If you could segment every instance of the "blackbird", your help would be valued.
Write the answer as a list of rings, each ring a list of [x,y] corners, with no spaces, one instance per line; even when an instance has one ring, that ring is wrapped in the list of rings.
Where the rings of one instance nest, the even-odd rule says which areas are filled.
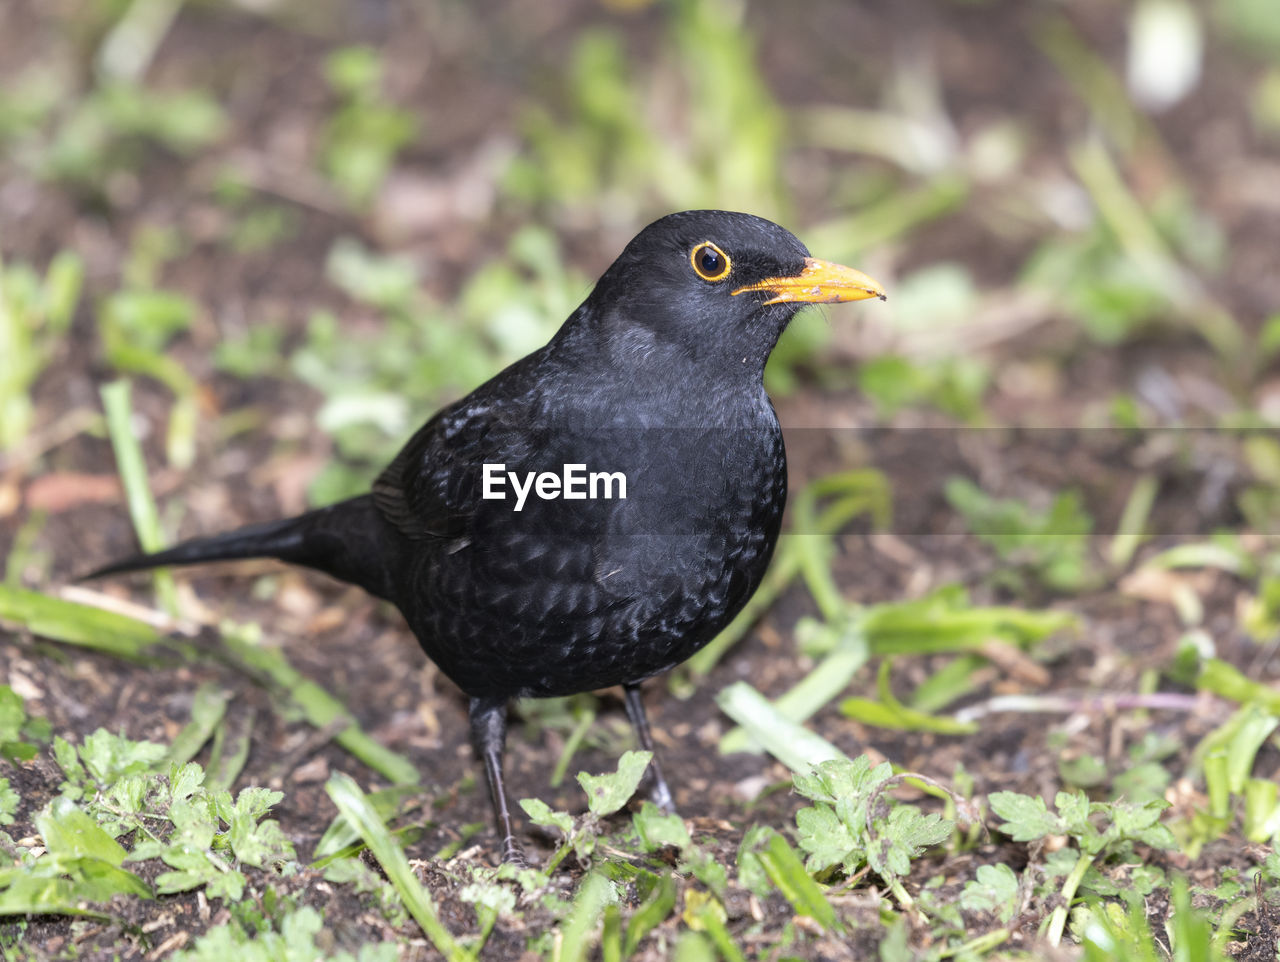
[[[693,655],[728,623],[757,589],[775,546],[786,497],[786,462],[781,429],[761,379],[767,358],[792,318],[803,305],[886,297],[880,285],[857,270],[815,259],[787,229],[753,215],[709,210],[674,213],[647,226],[628,245],[547,345],[518,361],[427,421],[373,484],[371,493],[292,517],[189,540],[163,551],[126,558],[94,571],[93,577],[162,566],[267,556],[319,570],[396,604],[428,656],[468,695],[471,737],[486,770],[505,861],[523,862],[503,787],[502,765],[508,701],[513,698],[561,696],[621,684],[627,712],[642,748],[654,750],[639,685]],[[655,755],[647,775],[653,800],[670,812],[673,799]]]

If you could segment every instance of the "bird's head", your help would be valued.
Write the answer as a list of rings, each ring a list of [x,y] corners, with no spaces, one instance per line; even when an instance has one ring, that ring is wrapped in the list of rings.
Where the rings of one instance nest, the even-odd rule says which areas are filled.
[[[811,257],[806,247],[790,232],[768,220],[744,213],[707,210],[678,212],[659,219],[636,235],[600,280],[583,308],[616,341],[636,350],[674,348],[703,363],[717,357],[728,363],[762,368],[777,339],[798,310],[808,304],[885,298],[883,287],[857,270]]]

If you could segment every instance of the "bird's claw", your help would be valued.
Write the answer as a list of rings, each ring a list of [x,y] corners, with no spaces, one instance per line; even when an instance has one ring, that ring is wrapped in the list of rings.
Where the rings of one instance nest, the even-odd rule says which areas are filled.
[[[520,870],[533,867],[522,848],[514,837],[508,836],[502,841],[502,863],[512,865]]]
[[[659,775],[653,779],[649,789],[649,798],[659,809],[664,814],[671,815],[676,813],[676,808],[669,788],[664,779]]]

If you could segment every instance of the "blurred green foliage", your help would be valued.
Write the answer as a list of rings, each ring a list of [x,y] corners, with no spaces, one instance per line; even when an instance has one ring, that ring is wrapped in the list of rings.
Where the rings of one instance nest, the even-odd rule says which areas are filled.
[[[79,96],[61,77],[35,69],[7,89],[0,89],[0,143],[18,162],[41,178],[61,181],[102,194],[108,193],[112,176],[138,170],[149,147],[160,147],[181,155],[190,155],[212,144],[227,129],[223,112],[207,92],[196,90],[159,91],[136,83],[114,82],[98,85]]]
[[[999,572],[998,579],[1024,594],[1028,586],[1027,578],[1054,591],[1075,593],[1097,585],[1099,575],[1089,558],[1089,535],[1093,528],[1093,520],[1084,508],[1078,492],[1070,491],[1059,494],[1047,509],[1038,510],[1019,500],[994,498],[966,479],[957,477],[946,483],[946,498],[964,519],[970,531],[993,548],[1008,566]]]
[[[1148,325],[1169,324],[1185,317],[1195,324],[1204,322],[1184,268],[1174,259],[1179,257],[1213,273],[1222,268],[1225,257],[1225,244],[1217,224],[1193,207],[1187,194],[1180,190],[1166,192],[1157,204],[1145,210],[1124,189],[1101,149],[1094,145],[1077,154],[1086,173],[1085,185],[1096,192],[1103,218],[1093,221],[1087,230],[1073,234],[1051,236],[1042,241],[1023,267],[1022,282],[1030,289],[1040,291],[1089,335],[1105,345],[1131,340]]]
[[[858,387],[874,402],[878,415],[887,420],[906,407],[932,407],[967,423],[978,423],[986,419],[982,399],[990,379],[989,366],[979,359],[966,357],[948,358],[933,362],[920,363],[898,355],[883,355],[864,362],[858,368]]]
[[[583,31],[566,71],[567,117],[537,103],[526,108],[521,125],[528,147],[513,163],[504,182],[513,196],[541,206],[588,212],[609,211],[611,220],[634,220],[650,211],[705,207],[746,210],[785,220],[789,207],[780,175],[787,134],[780,111],[757,66],[754,36],[741,26],[746,7],[728,0],[674,0],[663,7],[668,15],[663,52],[643,70],[628,60],[621,32],[610,28]]]
[[[37,377],[53,359],[69,329],[80,297],[84,268],[80,258],[65,250],[53,259],[42,278],[28,265],[21,263],[6,264],[0,259],[0,356],[5,360],[0,366],[0,452],[7,452],[25,440],[32,425],[34,412],[30,391]]]
[[[1258,433],[1244,438],[1241,444],[1241,454],[1251,476],[1251,483],[1242,490],[1237,499],[1240,510],[1251,529],[1260,533],[1273,534],[1280,532],[1280,443],[1266,434]]]
[[[1216,0],[1214,9],[1220,21],[1234,40],[1275,61],[1280,61],[1280,21],[1274,3],[1269,0]]]
[[[198,383],[180,359],[166,349],[174,336],[187,330],[193,322],[197,308],[192,300],[180,293],[141,286],[120,289],[106,296],[98,303],[98,328],[106,360],[119,371],[151,377],[165,385],[174,394],[174,404],[170,411],[166,448],[170,462],[180,468],[189,467],[194,462]]]
[[[339,240],[330,251],[325,269],[331,281],[357,303],[375,311],[379,323],[367,336],[348,332],[332,312],[318,312],[310,319],[306,341],[291,357],[292,371],[326,395],[317,422],[333,437],[340,459],[331,463],[313,483],[312,498],[324,502],[355,493],[367,486],[370,476],[391,458],[410,432],[444,400],[465,393],[501,367],[545,342],[588,289],[587,279],[565,267],[555,238],[542,228],[528,227],[515,233],[505,254],[485,264],[466,281],[452,309],[438,304],[422,291],[416,266],[406,258],[377,255],[353,240]]]
[[[417,127],[411,115],[389,103],[383,94],[384,70],[380,55],[371,47],[353,46],[337,50],[327,58],[324,76],[340,104],[327,122],[321,144],[321,162],[324,170],[349,203],[359,207],[369,202],[390,171],[398,152],[415,138]]]
[[[766,372],[770,391],[856,387],[883,422],[924,407],[966,424],[994,423],[1007,354],[1030,351],[1036,373],[1105,349],[1177,338],[1197,346],[1198,376],[1226,397],[1220,423],[1266,424],[1267,365],[1280,350],[1280,318],[1237,316],[1231,246],[1257,183],[1209,164],[1137,97],[1118,42],[1102,42],[1069,4],[1030,5],[998,26],[1038,64],[1054,109],[985,87],[949,86],[967,31],[899,33],[884,50],[842,35],[824,52],[822,92],[769,81],[786,60],[756,24],[772,13],[736,0],[613,0],[563,24],[565,58],[512,93],[513,130],[486,130],[507,162],[479,168],[476,209],[458,199],[475,186],[436,166],[435,117],[471,104],[408,101],[421,65],[471,30],[489,32],[489,6],[441,4],[429,44],[353,45],[324,4],[162,0],[79,0],[47,7],[60,56],[37,58],[0,87],[0,163],[35,185],[3,199],[46,191],[64,198],[77,222],[44,223],[21,259],[6,252],[0,268],[0,451],[43,451],[32,393],[71,340],[83,283],[89,290],[79,322],[98,336],[89,364],[156,380],[172,395],[167,457],[181,468],[195,460],[198,393],[210,366],[228,378],[298,376],[323,397],[319,418],[338,454],[310,491],[324,502],[361,490],[426,415],[545,341],[590,288],[577,244],[624,235],[668,209],[715,205],[755,211],[787,224],[820,256],[864,266],[890,287],[890,303],[864,305],[851,337],[843,313],[808,311],[783,338]],[[978,608],[958,585],[906,602],[855,607],[838,576],[844,526],[867,510],[885,527],[892,482],[870,469],[824,477],[791,504],[803,536],[784,541],[750,618],[802,579],[822,616],[799,625],[797,657],[819,659],[773,707],[794,726],[832,702],[864,724],[956,732],[976,723],[933,714],[990,683],[992,639],[1051,654],[1040,642],[1072,620],[1068,612]],[[583,835],[580,821],[552,812],[593,867],[580,886],[516,898],[486,874],[459,891],[484,929],[541,899],[556,921],[529,945],[570,958],[596,951],[623,958],[661,925],[680,959],[745,956],[722,901],[733,865],[692,840],[682,823],[645,808],[634,820],[646,854],[663,856],[662,876]],[[1072,854],[1089,827],[1066,833],[1060,805],[1050,829],[1067,847],[1030,853],[1021,879],[1005,865],[981,866],[955,903],[953,875],[921,884],[916,847],[890,852],[892,878],[912,873],[913,917],[880,903],[881,957],[978,957],[1009,937],[997,928],[964,942],[976,911],[1005,923],[1043,908],[1060,935],[1078,882],[1072,925],[1089,957],[1163,958],[1137,898]],[[1148,804],[1176,778],[1203,778],[1207,794],[1174,821],[1188,857],[1224,836],[1274,843],[1280,818],[1275,781],[1251,776],[1255,760],[1275,740],[1274,692],[1214,660],[1206,606],[1188,580],[1170,588],[1182,638],[1170,678],[1242,708],[1203,740],[1192,772],[1176,772],[1172,751],[1135,743],[1109,791]],[[1074,492],[1028,501],[996,498],[959,479],[946,487],[950,505],[995,554],[993,584],[1031,595],[1091,590],[1135,559],[1164,480],[1159,464],[1136,479],[1105,565],[1087,538],[1094,522]],[[1269,145],[1280,131],[1280,28],[1273,0],[1139,0],[1103,12],[1138,33],[1143,10],[1177,7],[1182,82],[1231,56],[1248,134]],[[312,102],[264,139],[254,70],[223,74],[206,49],[161,56],[171,25],[188,11],[296,34]],[[855,899],[830,898],[783,836],[765,825],[747,832],[737,862],[738,884],[807,920],[785,926],[783,952],[808,952],[812,925],[841,925]],[[1267,646],[1280,634],[1280,560],[1248,535],[1171,548],[1146,568],[1216,568],[1243,582],[1231,630]],[[268,883],[191,954],[327,952],[316,915],[276,900]],[[154,628],[124,647],[102,614],[13,586],[5,617],[37,633],[121,652],[160,642]],[[1226,499],[1257,533],[1280,521],[1280,445],[1261,432],[1227,446],[1236,475]],[[242,673],[272,678],[272,698],[320,729],[346,710],[245,630],[224,639]],[[85,882],[67,839],[77,831],[114,860],[111,842],[65,807],[42,816],[53,842],[39,863],[29,847],[4,884]],[[825,871],[862,850],[839,839],[869,829],[834,800],[833,818],[802,825],[801,846]],[[9,688],[0,689],[0,754],[22,761],[48,736]],[[250,734],[233,744],[220,716],[197,725],[196,711],[178,741],[209,740],[226,789],[246,763]],[[1108,387],[1102,421],[1136,431],[1167,418],[1129,380]],[[1218,878],[1215,946],[1228,938],[1254,883],[1280,878],[1274,856],[1250,878]],[[1172,957],[1213,958],[1207,926],[1173,884]],[[413,768],[352,725],[334,736],[392,783],[414,780]],[[432,195],[418,234],[385,227],[404,195],[384,189],[396,171]],[[326,284],[254,301],[262,273],[294,271],[303,259],[324,260]],[[1116,758],[1063,755],[1051,774],[1102,793]],[[549,706],[527,724],[567,730],[563,770],[592,713]],[[691,664],[687,691],[748,628],[742,619]],[[215,261],[240,269],[235,298],[191,283]],[[238,877],[203,862],[169,851],[182,884]],[[958,0],[930,8],[939,18],[1001,15],[997,0]],[[843,697],[872,657],[882,657],[876,701]],[[0,824],[22,818],[19,779],[0,779]],[[895,695],[903,661],[946,654],[914,671],[914,692]],[[1121,812],[1115,801],[1072,796],[1081,817]],[[1185,139],[1236,161],[1253,159],[1204,136],[1205,126]],[[1127,879],[1156,901],[1158,873],[1142,865]],[[26,557],[43,521],[33,514],[10,556]],[[620,879],[644,902],[634,912],[611,901]],[[112,417],[116,435],[130,434],[139,417],[125,404]],[[146,492],[144,462],[138,452],[125,489]],[[1044,802],[1025,796],[1022,823],[1043,822]],[[11,902],[15,915],[80,904]],[[1012,338],[1053,324],[1046,346]],[[88,796],[102,792],[71,772],[67,786]],[[621,805],[642,768],[637,762],[613,800]],[[295,258],[259,256],[288,240]],[[347,858],[348,880],[373,874]],[[213,325],[227,333],[204,355]],[[1010,316],[1009,333],[982,327]],[[234,410],[217,427],[247,422]]]
[[[1067,157],[1075,212],[1064,213],[1061,187],[1030,166],[1037,135],[1021,116],[998,113],[977,129],[958,129],[932,63],[920,56],[886,56],[871,105],[818,101],[781,104],[759,64],[765,39],[753,26],[748,5],[732,0],[670,0],[643,5],[656,34],[646,51],[631,42],[630,11],[577,31],[561,74],[549,77],[515,104],[518,148],[497,179],[496,211],[525,221],[548,219],[558,228],[540,241],[541,250],[477,261],[454,309],[404,295],[393,305],[350,295],[387,317],[385,348],[357,348],[364,361],[307,362],[334,338],[322,316],[313,325],[317,352],[304,346],[298,364],[333,402],[326,423],[341,431],[362,419],[407,430],[419,410],[474,384],[510,357],[538,344],[586,290],[567,278],[560,224],[637,224],[664,210],[705,205],[753,210],[791,225],[820,256],[858,263],[868,249],[889,249],[939,220],[966,216],[972,228],[1007,232],[1011,212],[1028,242],[1019,283],[1093,339],[1111,346],[1171,325],[1189,325],[1231,362],[1247,343],[1236,321],[1196,278],[1221,272],[1228,258],[1222,232],[1164,156],[1158,130],[1128,97],[1122,76],[1065,17],[1049,11],[1030,20],[1026,34],[1058,68],[1101,136],[1081,140]],[[31,66],[0,91],[0,142],[24,168],[106,198],[138,190],[128,179],[158,149],[184,156],[221,150],[229,121],[210,85],[186,87],[150,78],[149,67],[183,5],[181,0],[106,0],[85,5],[70,34],[86,68],[76,72],[57,62]],[[432,133],[389,92],[391,48],[337,42],[319,70],[328,91],[328,108],[312,140],[313,162],[345,204],[361,213],[373,212],[383,186],[409,146]],[[980,422],[991,371],[983,358],[947,359],[897,348],[853,374],[845,357],[831,359],[831,323],[810,311],[783,337],[766,374],[770,390],[783,394],[807,383],[858,384],[885,420],[910,407],[931,407],[970,423]],[[988,307],[968,263],[928,264],[891,283],[891,303],[869,311],[909,333],[970,325]],[[235,251],[256,253],[297,235],[300,219],[293,204],[277,202],[270,178],[240,176],[228,153],[208,189],[231,218],[218,237]],[[157,298],[104,298],[106,352],[115,366],[157,376],[181,395],[188,387],[150,334],[135,357],[119,336],[135,320],[149,331],[164,311]],[[1208,21],[1199,10],[1181,21],[1192,32],[1216,26],[1266,57],[1274,47],[1270,0],[1214,0]],[[271,324],[254,324],[215,352],[218,368],[240,377],[268,372],[286,342]],[[413,416],[385,404],[353,408],[343,369],[370,371],[388,393],[409,388]],[[799,155],[826,198],[816,223],[796,222],[795,209],[814,199],[787,168]],[[1271,124],[1274,78],[1265,73],[1255,88],[1254,111],[1261,128]],[[408,377],[405,352],[430,348],[434,356]],[[345,291],[363,286],[354,261],[334,285]],[[356,446],[345,436],[338,447],[363,461],[377,445]],[[442,325],[450,332],[438,337],[411,332],[410,316],[424,327]]]
[[[263,252],[278,244],[294,238],[298,234],[300,218],[298,211],[284,204],[271,202],[248,185],[234,168],[229,166],[217,175],[213,188],[214,199],[234,220],[227,234],[227,240],[233,251],[244,254]]]

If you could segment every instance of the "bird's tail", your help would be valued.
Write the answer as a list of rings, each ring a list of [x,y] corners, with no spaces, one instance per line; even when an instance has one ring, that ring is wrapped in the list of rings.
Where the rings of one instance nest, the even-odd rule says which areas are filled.
[[[106,565],[84,576],[88,579],[164,566],[256,558],[272,558],[317,569],[345,581],[356,584],[378,597],[391,598],[393,572],[397,567],[398,534],[380,515],[369,494],[290,518],[246,526],[224,533],[191,539],[159,552],[129,556]]]

